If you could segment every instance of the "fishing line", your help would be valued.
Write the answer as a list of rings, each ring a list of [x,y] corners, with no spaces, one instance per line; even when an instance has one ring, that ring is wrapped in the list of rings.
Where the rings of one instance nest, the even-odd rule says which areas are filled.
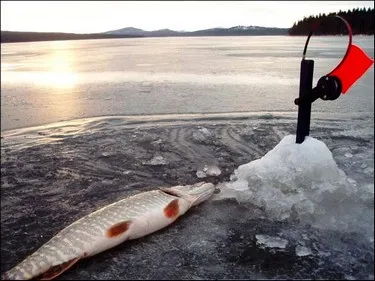
[[[349,40],[346,52],[342,60],[338,66],[337,67],[344,61],[348,54],[352,43],[352,30],[348,22],[343,18],[341,16],[335,15],[334,17],[341,19],[345,24],[348,32]],[[308,45],[311,37],[314,32],[316,31],[319,26],[321,22],[317,23],[315,23],[312,27],[310,32],[307,38],[304,48],[302,59],[305,60],[307,48]]]

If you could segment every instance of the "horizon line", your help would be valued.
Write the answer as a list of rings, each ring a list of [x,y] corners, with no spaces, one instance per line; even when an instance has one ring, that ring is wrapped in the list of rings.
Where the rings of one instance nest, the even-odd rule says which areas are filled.
[[[58,33],[79,34],[99,34],[123,29],[130,28],[138,29],[145,32],[152,32],[164,30],[169,30],[175,32],[184,33],[182,32],[187,32],[187,33],[213,29],[228,29],[236,27],[257,27],[271,29],[289,29],[292,27],[270,27],[255,25],[234,25],[236,26],[226,27],[219,27],[205,28],[192,31],[180,30],[174,30],[169,28],[165,28],[153,30],[147,30],[131,26],[115,29],[105,31],[97,32],[91,32],[83,33],[79,32],[79,33],[75,32],[57,31],[35,31],[15,30],[0,30],[2,32],[25,32],[44,33]]]

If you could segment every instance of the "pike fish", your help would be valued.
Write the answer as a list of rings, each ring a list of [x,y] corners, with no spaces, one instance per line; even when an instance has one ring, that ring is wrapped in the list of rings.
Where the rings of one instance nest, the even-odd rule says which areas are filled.
[[[81,259],[92,256],[116,246],[125,241],[139,238],[159,230],[173,223],[177,218],[185,213],[192,207],[208,199],[215,191],[215,186],[210,183],[201,182],[193,185],[165,187],[131,196],[104,207],[74,222],[59,232],[46,243],[24,260],[1,276],[3,280],[25,280],[36,278],[42,280],[50,280],[58,276],[67,270]]]

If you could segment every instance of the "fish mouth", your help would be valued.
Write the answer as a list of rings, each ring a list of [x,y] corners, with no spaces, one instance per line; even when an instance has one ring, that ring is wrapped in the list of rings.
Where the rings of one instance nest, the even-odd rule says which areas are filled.
[[[211,183],[201,182],[192,185],[180,186],[166,187],[160,188],[160,190],[168,194],[179,197],[185,199],[186,199],[191,202],[191,206],[194,206],[199,204],[205,201],[211,197],[214,193],[216,190],[215,185]]]

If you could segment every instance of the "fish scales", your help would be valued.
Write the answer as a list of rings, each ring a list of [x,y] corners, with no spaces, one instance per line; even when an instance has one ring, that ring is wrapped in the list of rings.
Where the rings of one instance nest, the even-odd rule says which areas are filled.
[[[31,275],[39,274],[36,271],[37,269],[57,265],[70,260],[78,256],[87,256],[91,255],[90,247],[95,240],[109,239],[103,235],[106,230],[113,225],[122,221],[131,220],[146,214],[156,208],[161,212],[164,207],[170,202],[176,198],[161,191],[157,190],[136,195],[132,198],[126,198],[101,209],[77,221],[64,229],[23,262],[20,267],[24,266],[24,272],[31,271]],[[134,199],[134,203],[128,204]],[[152,204],[152,208],[148,207]],[[91,233],[91,236],[86,234]]]
[[[204,189],[203,195],[194,197],[182,192],[176,196],[180,192],[181,186],[177,186],[177,192],[170,188],[173,193],[160,190],[155,190],[141,193],[121,200],[100,209],[76,221],[65,228],[58,233],[46,243],[16,266],[2,275],[2,279],[13,279],[24,280],[39,276],[49,270],[61,265],[62,269],[56,275],[53,271],[52,279],[60,274],[81,258],[85,258],[99,253],[115,246],[126,240],[139,238],[156,231],[170,224],[183,214],[193,205],[197,204],[197,200],[206,200],[213,192],[213,185],[201,183],[198,187],[208,185]]]

